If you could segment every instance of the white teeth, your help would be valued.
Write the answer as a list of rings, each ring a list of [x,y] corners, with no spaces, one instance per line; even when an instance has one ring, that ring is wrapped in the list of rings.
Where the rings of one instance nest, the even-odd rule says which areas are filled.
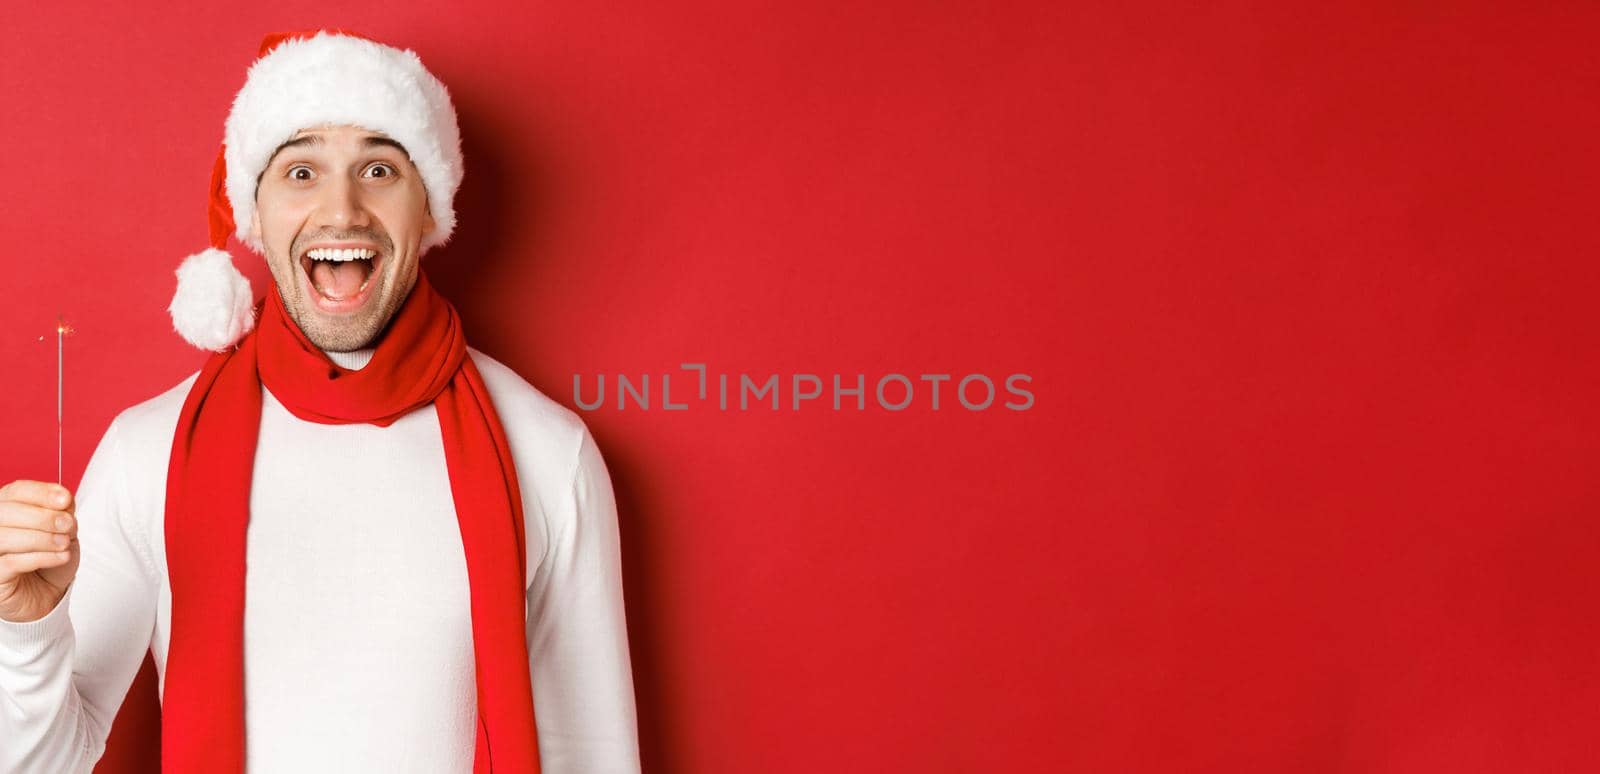
[[[317,248],[307,251],[306,255],[308,259],[344,262],[359,259],[374,259],[377,254],[375,250],[360,248],[333,249],[329,248]],[[339,301],[345,298],[332,295],[313,280],[312,284],[316,291],[328,300]],[[375,272],[370,272],[366,278],[352,295],[358,295],[368,286]]]
[[[376,252],[370,249],[360,248],[336,249],[318,248],[307,251],[306,256],[314,260],[349,261],[359,259],[370,259],[376,256]]]

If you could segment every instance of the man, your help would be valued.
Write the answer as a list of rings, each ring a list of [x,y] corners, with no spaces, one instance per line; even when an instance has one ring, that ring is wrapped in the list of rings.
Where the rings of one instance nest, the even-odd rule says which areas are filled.
[[[75,496],[56,484],[17,480],[0,489],[0,772],[90,772],[147,648],[155,658],[161,685],[164,772],[633,772],[639,769],[634,701],[624,618],[615,502],[606,467],[582,420],[493,359],[465,345],[456,314],[418,269],[422,253],[449,238],[462,167],[456,118],[446,90],[413,55],[340,30],[269,37],[230,113],[211,191],[211,248],[184,261],[171,311],[184,337],[214,351],[198,374],[116,416],[91,458]],[[276,285],[258,303],[222,248],[230,231],[265,257]]]

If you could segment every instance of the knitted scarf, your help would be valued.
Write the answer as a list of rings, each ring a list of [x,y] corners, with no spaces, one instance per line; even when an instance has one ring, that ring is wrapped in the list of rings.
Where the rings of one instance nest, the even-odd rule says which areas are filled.
[[[252,473],[265,387],[297,418],[324,424],[363,423],[385,426],[431,401],[438,415],[448,476],[468,568],[478,716],[474,774],[539,772],[538,749],[525,631],[525,538],[519,487],[507,440],[482,378],[468,354],[458,313],[419,273],[414,287],[383,333],[368,366],[354,371],[336,366],[289,318],[276,289],[257,302],[260,324],[234,348],[209,356],[187,396],[176,428],[169,465],[164,532],[172,597],[171,635],[164,681],[162,716],[162,770],[168,774],[243,772],[245,766],[243,657],[246,551]]]

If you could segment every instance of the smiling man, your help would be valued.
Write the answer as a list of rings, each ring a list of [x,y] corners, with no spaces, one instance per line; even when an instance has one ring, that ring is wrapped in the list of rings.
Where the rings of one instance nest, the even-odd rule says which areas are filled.
[[[257,214],[249,237],[265,246],[268,265],[290,316],[311,341],[324,350],[351,351],[373,340],[411,291],[418,273],[421,240],[438,228],[428,211],[426,192],[403,146],[382,134],[351,126],[323,126],[301,130],[277,149],[257,181]]]
[[[421,272],[422,254],[450,237],[462,166],[455,112],[446,91],[413,54],[338,30],[269,36],[229,114],[210,192],[211,248],[184,260],[171,310],[179,334],[212,353],[197,374],[116,416],[93,454],[76,493],[45,482],[15,481],[0,489],[0,772],[90,772],[146,651],[152,652],[160,680],[164,772],[638,772],[639,760],[614,492],[594,439],[577,416],[465,341],[458,315]],[[231,234],[264,257],[274,284],[258,301],[224,249]]]

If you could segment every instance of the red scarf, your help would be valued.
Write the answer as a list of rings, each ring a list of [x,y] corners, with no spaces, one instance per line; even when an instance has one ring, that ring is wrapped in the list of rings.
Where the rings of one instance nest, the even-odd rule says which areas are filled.
[[[287,315],[277,291],[267,292],[258,326],[232,350],[214,354],[204,364],[181,410],[172,448],[167,485],[165,532],[172,601],[171,636],[163,690],[162,757],[166,774],[220,774],[245,770],[243,654],[246,541],[252,473],[265,385],[288,410],[302,420],[327,424],[369,423],[384,427],[431,401],[437,410],[450,485],[468,567],[476,673],[478,722],[474,774],[539,772],[538,750],[525,630],[526,555],[520,492],[507,441],[481,376],[468,355],[457,311],[420,275],[381,339],[368,366],[353,372],[335,365]]]

